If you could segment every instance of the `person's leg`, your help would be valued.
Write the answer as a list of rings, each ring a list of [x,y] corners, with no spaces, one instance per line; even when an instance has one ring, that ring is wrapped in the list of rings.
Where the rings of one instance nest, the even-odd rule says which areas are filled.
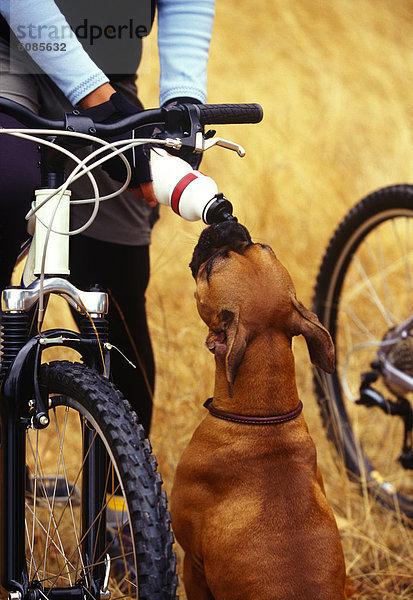
[[[40,170],[36,167],[39,157],[36,144],[10,135],[0,134],[0,286],[1,290],[10,284],[10,280],[21,243],[27,238],[25,215],[29,210],[35,188],[40,184]],[[6,115],[0,114],[0,126],[6,128],[24,127],[13,118]]]
[[[152,348],[147,323],[145,304],[145,292],[149,278],[149,246],[130,246],[108,243],[80,235],[71,238],[70,259],[71,280],[78,288],[86,290],[97,283],[109,291],[109,341],[122,351],[138,367],[134,370],[119,353],[113,350],[111,356],[112,375],[115,383],[132,405],[147,433],[149,433],[152,411],[152,401],[155,371]]]
[[[34,190],[40,183],[40,171],[37,167],[39,156],[36,143],[6,134],[0,134],[0,290],[10,284],[10,279],[19,250],[21,244],[27,236],[25,216],[29,209],[34,196]],[[9,46],[0,38],[0,96],[16,102],[37,113],[39,109],[38,92],[35,80],[30,74],[25,72],[25,65],[21,64],[16,71],[11,71],[9,61]],[[6,128],[26,128],[9,115],[0,114],[0,126]],[[16,67],[18,58],[14,60]]]

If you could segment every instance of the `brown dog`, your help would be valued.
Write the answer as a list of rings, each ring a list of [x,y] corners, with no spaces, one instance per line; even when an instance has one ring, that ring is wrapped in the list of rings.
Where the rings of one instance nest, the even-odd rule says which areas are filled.
[[[209,327],[207,346],[215,354],[216,372],[214,396],[210,411],[195,432],[178,465],[171,498],[172,521],[177,538],[185,551],[184,580],[188,600],[336,600],[345,598],[345,566],[338,530],[331,510],[327,502],[316,460],[316,450],[303,417],[296,387],[291,340],[294,335],[304,334],[313,363],[329,372],[334,368],[334,352],[330,336],[313,314],[297,301],[291,278],[269,247],[252,243],[247,230],[238,223],[207,228],[201,236],[191,266],[197,278],[197,303],[199,314]]]

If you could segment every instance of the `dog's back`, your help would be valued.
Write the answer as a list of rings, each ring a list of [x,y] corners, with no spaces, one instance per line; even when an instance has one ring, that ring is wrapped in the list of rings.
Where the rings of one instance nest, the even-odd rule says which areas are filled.
[[[217,421],[209,414],[197,429],[183,455],[177,470],[172,496],[172,520],[177,538],[187,554],[185,580],[188,598],[200,600],[198,583],[192,596],[191,579],[204,579],[215,600],[250,599],[295,600],[342,599],[345,575],[343,557],[337,528],[330,508],[327,502],[317,467],[315,447],[303,421],[278,425],[276,431],[271,425],[260,428],[258,437],[255,428]]]

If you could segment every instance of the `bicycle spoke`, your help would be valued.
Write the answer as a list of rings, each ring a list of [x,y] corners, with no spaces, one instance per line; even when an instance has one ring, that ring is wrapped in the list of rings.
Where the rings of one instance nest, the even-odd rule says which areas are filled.
[[[351,331],[353,335],[357,336],[361,339],[369,339],[369,341],[375,341],[376,338],[371,330],[367,328],[367,326],[361,318],[359,318],[357,314],[354,310],[351,303],[344,300],[340,307],[346,317],[345,322],[345,327],[342,323],[339,330],[341,331],[345,330],[349,332]]]
[[[40,525],[47,537],[47,532],[40,520],[36,516],[36,512],[38,504],[37,499],[37,484],[40,483],[43,493],[43,497],[48,506],[49,513],[53,519],[54,524],[60,546],[60,550],[53,540],[54,545],[60,554],[64,557],[65,553],[63,544],[61,539],[53,512],[51,506],[47,490],[44,484],[45,476],[42,468],[41,461],[38,454],[38,442],[39,432],[37,429],[36,434],[36,453],[33,452],[33,447],[29,435],[26,436],[29,440],[29,445],[32,451],[35,462],[35,474],[33,479],[35,488],[35,493],[33,496],[33,500],[34,510],[31,509],[26,502],[26,506],[32,514],[33,522],[33,529],[32,546],[34,549],[35,524]],[[37,576],[38,572],[37,569],[33,577]],[[38,471],[40,471],[40,477],[37,475]],[[46,548],[45,550],[43,558],[46,554]]]
[[[37,492],[37,485],[38,471],[37,473],[38,465],[38,445],[39,433],[40,432],[36,431],[36,444],[35,465],[35,469],[33,485],[34,485],[33,496],[33,501],[34,513],[33,517],[32,538],[32,547],[34,547],[35,530],[36,514],[37,500],[36,502]]]
[[[27,543],[29,548],[30,553],[29,572],[29,580],[32,580],[31,579],[32,567],[36,573],[37,569],[35,561],[34,552],[34,548],[32,539],[30,537],[30,532],[29,534],[27,519],[25,521],[25,527]]]
[[[81,538],[77,538],[77,542],[76,547],[72,554],[65,558],[70,565],[76,553],[81,546],[82,543],[95,525],[101,520],[103,511],[107,508],[108,504],[116,495],[120,488],[119,489],[119,484],[111,493],[110,495],[106,493],[106,499],[94,520],[83,534]],[[82,564],[82,572],[87,576],[87,570],[91,570],[102,563],[101,559],[98,562],[94,556],[91,563],[87,568]],[[84,465],[93,444],[93,442],[85,456],[79,472]],[[55,576],[56,580],[63,574],[64,566]],[[121,557],[129,556],[123,552],[120,556]],[[119,558],[116,555],[113,559]],[[94,435],[94,440],[96,437],[96,432]],[[111,544],[106,548],[109,549]],[[109,476],[109,470],[107,476]],[[59,521],[57,525],[58,526],[60,521]]]
[[[77,528],[73,511],[73,506],[66,469],[63,451],[63,447],[65,436],[67,422],[68,418],[69,408],[65,406],[65,414],[64,427],[61,437],[60,434],[56,411],[56,407],[55,406],[53,410],[56,427],[57,435],[59,445],[59,464],[61,459],[62,463],[66,488],[72,521],[73,527],[73,531],[75,536],[76,542],[76,546],[78,550],[79,559],[83,570],[84,568],[83,560],[80,546],[78,536]],[[56,489],[58,477],[58,471],[56,477],[55,489],[54,490],[56,493]]]
[[[52,538],[51,543],[54,547],[56,551],[60,553],[64,556],[64,551],[62,554],[62,549],[58,546],[54,540]],[[40,519],[36,519],[37,524],[44,533],[48,533],[42,522]],[[67,561],[68,565],[72,568],[73,572],[76,572],[74,565],[71,565],[70,561]],[[26,506],[26,507],[29,511],[34,518],[34,513],[30,507]],[[36,574],[37,576],[37,571]]]
[[[413,252],[410,248],[411,240],[411,226],[410,219],[405,218],[405,233],[404,237],[406,246],[407,247],[403,248],[402,237],[401,239],[400,228],[396,228],[396,222],[392,221],[393,228],[395,233],[395,237],[400,250],[400,255],[404,257],[405,273],[405,278],[407,290],[407,298],[411,298],[413,289],[410,265],[413,258]],[[406,310],[411,309],[411,303],[406,305]],[[406,318],[407,316],[407,312],[403,317]]]
[[[81,551],[81,544],[84,538],[79,540],[76,523],[73,513],[72,497],[77,483],[82,473],[85,461],[90,451],[90,448],[80,465],[71,491],[67,488],[69,493],[65,505],[61,508],[61,512],[57,520],[54,512],[54,508],[56,496],[56,484],[54,490],[52,497],[50,497],[44,484],[46,477],[39,457],[34,451],[30,440],[29,444],[31,448],[37,471],[40,472],[34,479],[36,485],[40,483],[43,493],[43,497],[47,505],[49,513],[49,527],[46,529],[39,519],[34,516],[33,521],[33,530],[36,523],[41,526],[41,528],[46,535],[46,543],[43,554],[44,568],[44,572],[46,572],[46,562],[49,548],[51,543],[54,549],[63,560],[63,565],[53,577],[54,583],[50,582],[52,587],[58,584],[59,579],[66,569],[71,586],[72,584],[71,572],[76,576],[79,572],[79,568],[72,563],[76,553],[80,559],[83,573],[84,567]],[[62,542],[59,527],[64,517],[65,512],[68,506],[70,507],[73,529],[76,541],[74,552],[68,557]],[[59,444],[59,456],[56,470],[55,481],[56,483],[60,470],[60,465],[65,461],[62,457],[63,451],[64,436],[60,436],[58,424],[56,427],[57,437]],[[67,421],[67,414],[68,408],[66,407],[65,421]],[[53,532],[50,531],[51,523],[53,524]],[[37,495],[36,497],[35,507],[37,508]],[[37,570],[33,576],[38,576]],[[58,543],[54,541],[55,535]]]
[[[375,229],[375,245],[373,250],[371,243],[367,241],[365,245],[368,249],[370,257],[376,267],[376,271],[381,278],[384,297],[384,304],[391,315],[391,322],[396,323],[402,319],[402,311],[392,290],[389,282],[388,275],[389,268],[386,263],[385,255],[386,251],[382,239],[382,233],[380,229]],[[390,306],[393,309],[390,311]],[[399,314],[396,316],[396,312]]]
[[[367,274],[359,258],[357,256],[354,263],[366,288],[370,293],[373,303],[377,308],[382,316],[388,327],[393,327],[394,321],[389,315],[389,311],[384,305],[380,298],[379,294],[376,289],[372,280]]]
[[[59,431],[58,425],[56,417],[56,411],[54,408],[54,416],[55,420],[57,437],[59,442],[59,452],[57,464],[56,469],[56,474],[53,491],[52,499],[52,503],[50,513],[45,546],[44,567],[44,574],[46,571],[46,567],[48,554],[48,550],[50,534],[50,530],[52,519],[52,517],[54,521],[54,509],[56,498],[56,491],[59,473],[60,471],[60,466],[62,459],[62,447],[63,441],[60,440]],[[65,410],[64,431],[67,423],[68,409]],[[67,568],[70,585],[72,584],[69,570]],[[64,433],[63,435],[63,439],[64,441]],[[56,527],[55,530],[56,533]]]

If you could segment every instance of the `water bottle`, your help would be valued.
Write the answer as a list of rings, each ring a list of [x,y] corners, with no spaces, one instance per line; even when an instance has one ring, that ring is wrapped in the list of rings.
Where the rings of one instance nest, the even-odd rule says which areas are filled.
[[[171,207],[174,212],[189,221],[203,220],[207,224],[217,223],[227,220],[237,220],[232,215],[232,205],[222,194],[218,193],[217,185],[213,179],[192,168],[186,161],[169,154],[164,150],[159,148],[152,148],[151,153],[151,165],[154,193],[159,203]]]

